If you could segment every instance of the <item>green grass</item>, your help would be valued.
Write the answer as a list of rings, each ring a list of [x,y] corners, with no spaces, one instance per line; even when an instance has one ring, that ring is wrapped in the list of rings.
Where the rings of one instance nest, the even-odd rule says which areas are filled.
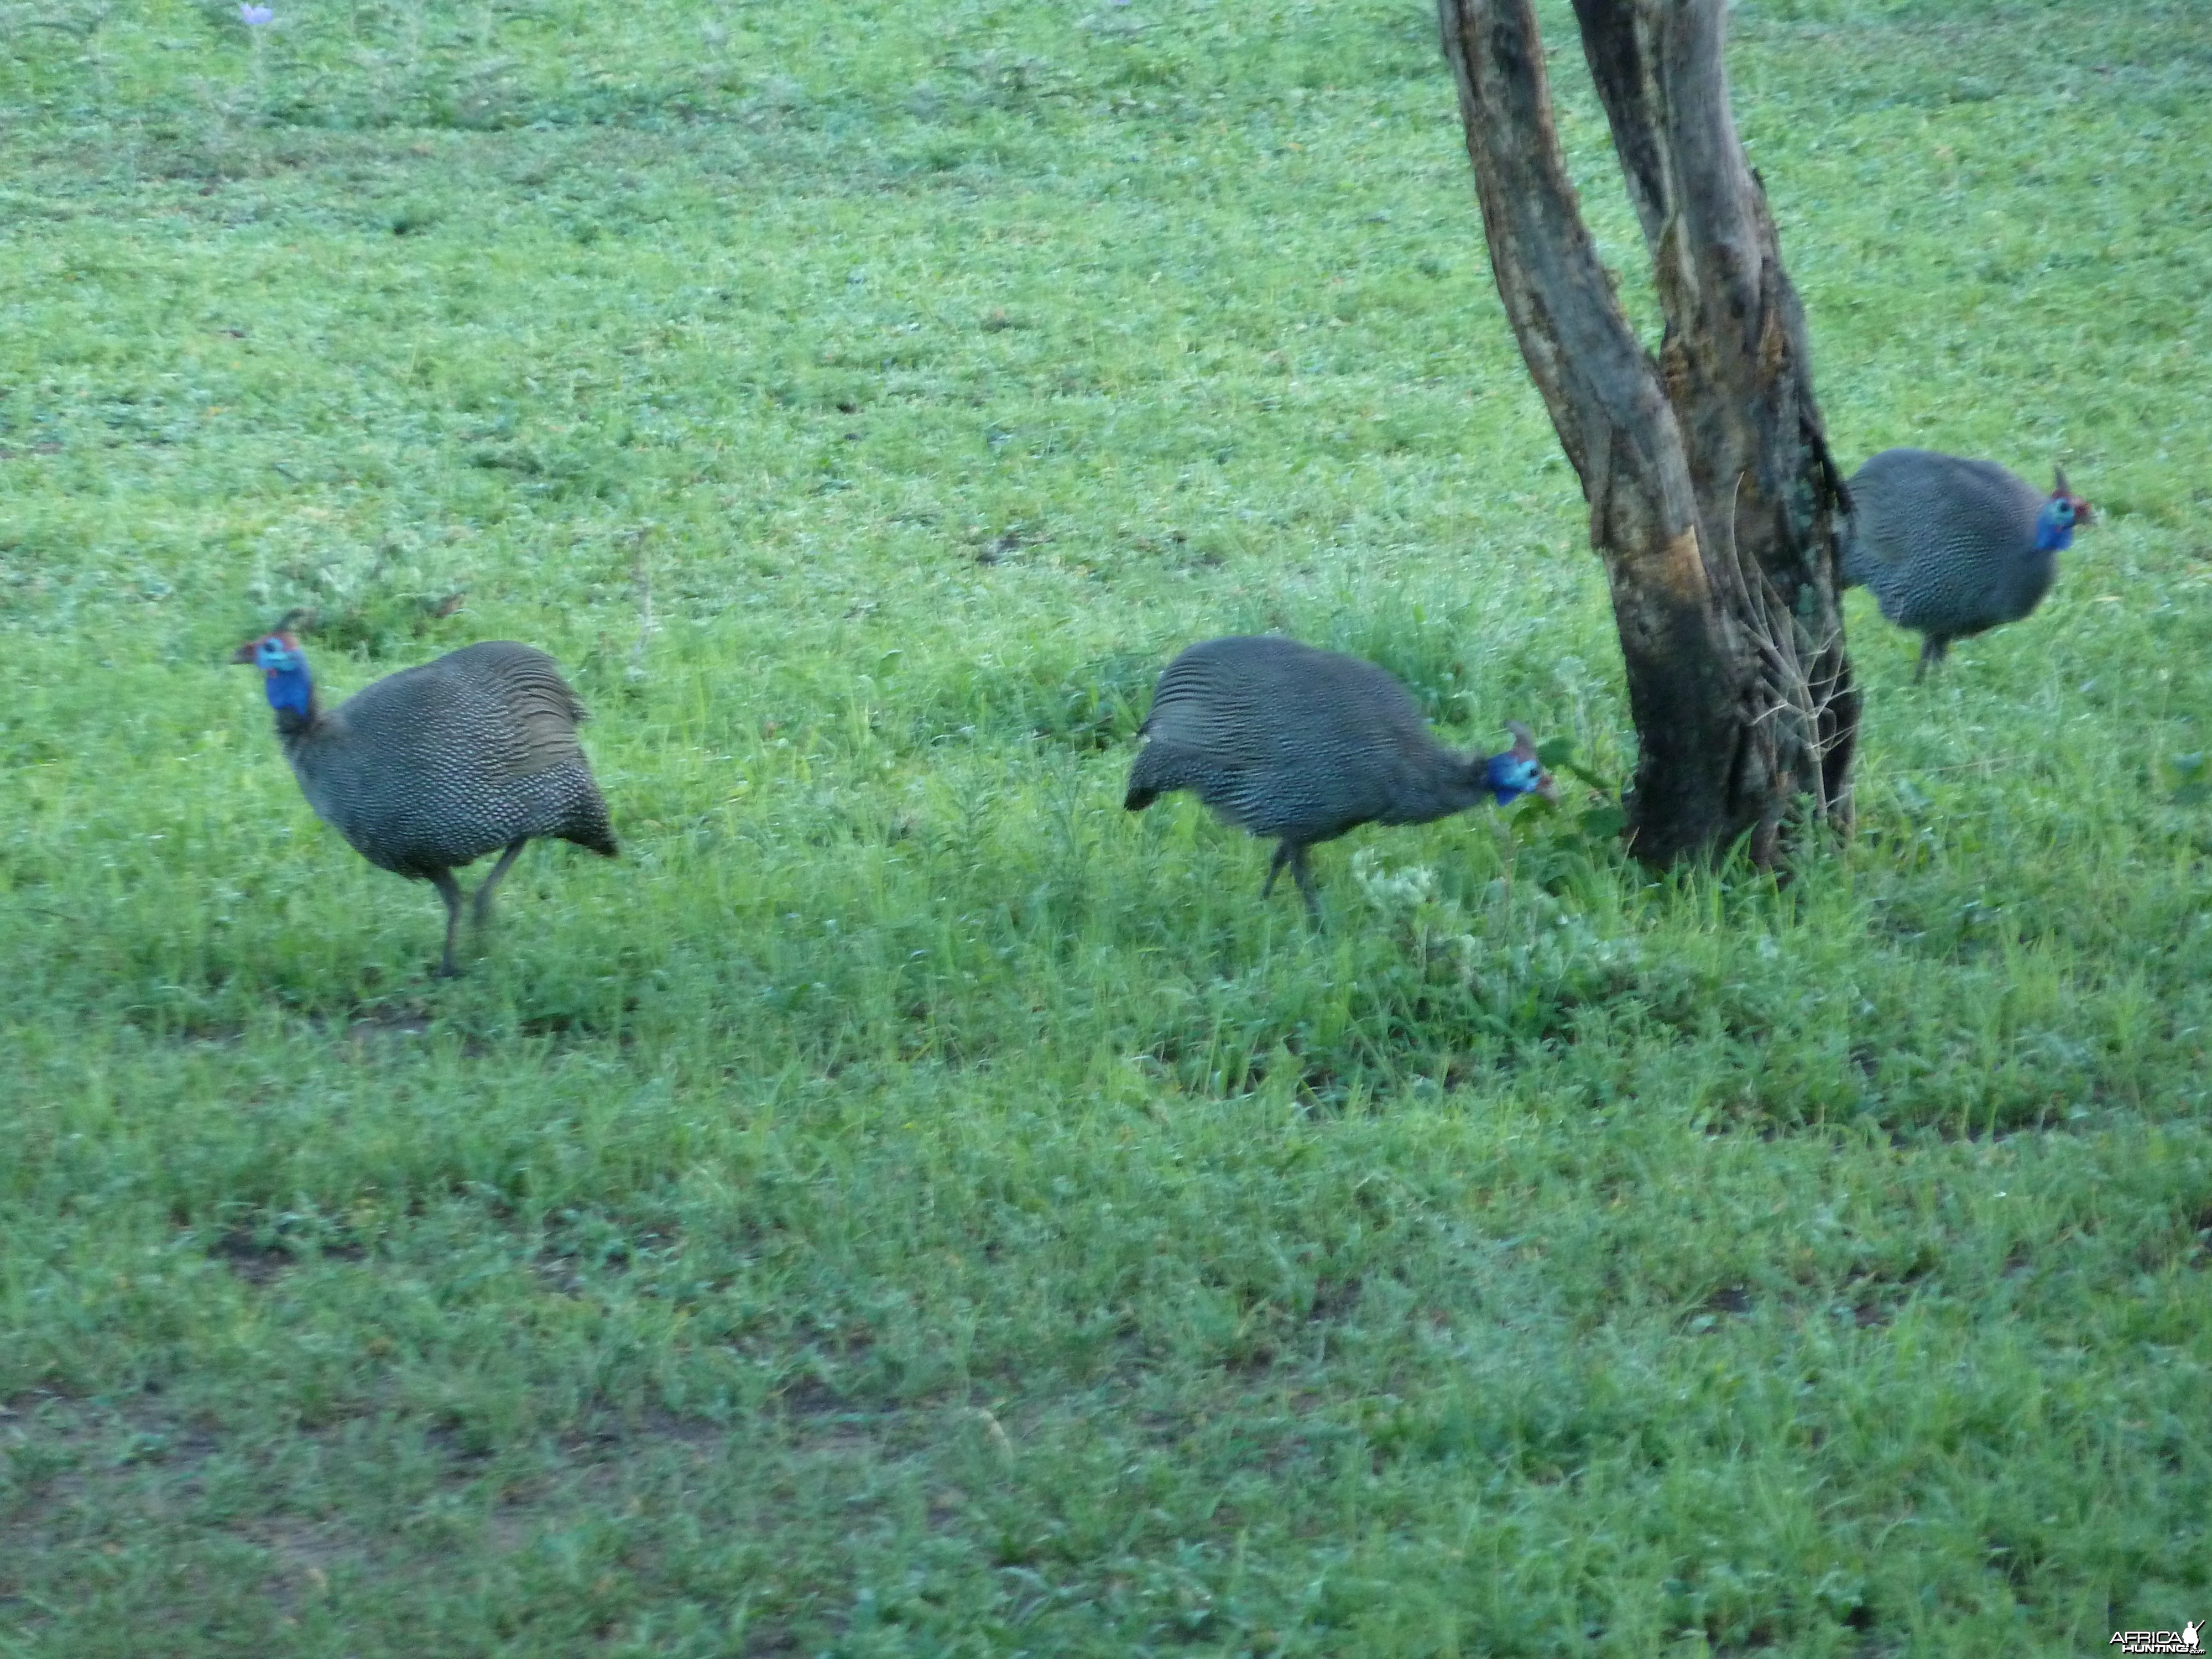
[[[1467,744],[1518,715],[1619,775],[1630,753],[1609,617],[1578,500],[1490,290],[1450,88],[1415,0],[1069,6],[295,0],[258,47],[224,4],[7,5],[0,40],[0,1652],[11,1656],[961,1654],[2075,1653],[2212,1611],[2211,816],[2182,788],[2212,720],[2211,15],[2197,4],[1756,0],[1735,11],[1738,112],[1812,316],[1820,391],[1842,458],[1910,441],[2069,472],[2105,513],[2035,617],[1964,646],[1929,687],[1909,684],[1914,642],[1850,601],[1868,708],[1857,838],[1781,892],[1740,872],[1656,882],[1558,817],[1485,814],[1324,848],[1325,929],[1256,893],[1267,853],[1182,800],[1128,817],[1119,788],[1153,672],[1194,637],[1278,626],[1382,659]],[[299,604],[332,690],[486,636],[538,642],[572,671],[626,858],[533,848],[470,978],[434,982],[435,898],[370,868],[307,813],[231,647]],[[1549,12],[1574,165],[1638,314],[1642,256],[1561,15]]]

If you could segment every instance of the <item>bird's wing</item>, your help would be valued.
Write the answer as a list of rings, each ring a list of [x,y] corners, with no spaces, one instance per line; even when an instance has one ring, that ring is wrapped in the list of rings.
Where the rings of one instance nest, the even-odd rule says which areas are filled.
[[[510,776],[527,776],[574,761],[581,752],[575,729],[587,714],[551,658],[534,648],[512,642],[495,641],[474,647],[468,653],[482,692],[495,702],[511,732],[510,742],[501,747],[498,770]]]

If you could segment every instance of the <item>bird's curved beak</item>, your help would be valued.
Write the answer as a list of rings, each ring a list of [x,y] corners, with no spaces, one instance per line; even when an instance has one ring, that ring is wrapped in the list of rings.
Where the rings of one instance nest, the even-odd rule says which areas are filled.
[[[2071,499],[2075,512],[2076,526],[2086,526],[2094,522],[2095,510],[2090,501],[2074,495]]]
[[[231,665],[256,665],[256,655],[259,641],[246,641],[238,647],[228,662]]]
[[[1559,785],[1553,775],[1547,771],[1540,774],[1534,792],[1549,802],[1557,805],[1562,800],[1562,792]]]

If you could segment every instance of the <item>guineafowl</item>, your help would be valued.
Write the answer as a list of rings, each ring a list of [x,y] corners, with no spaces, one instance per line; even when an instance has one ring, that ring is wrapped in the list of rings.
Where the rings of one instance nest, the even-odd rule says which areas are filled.
[[[586,713],[550,656],[509,641],[478,643],[377,681],[329,711],[323,708],[297,640],[280,630],[241,645],[232,660],[262,669],[280,743],[312,809],[374,866],[436,885],[449,913],[440,975],[452,976],[462,894],[451,872],[495,850],[505,849],[474,896],[474,918],[480,927],[489,921],[494,891],[530,838],[557,836],[609,858],[618,853],[605,806],[575,733]]]
[[[1141,811],[1163,793],[1189,788],[1222,820],[1278,842],[1261,896],[1265,897],[1288,864],[1311,913],[1318,916],[1307,850],[1367,822],[1406,825],[1432,821],[1462,810],[1488,794],[1501,806],[1531,791],[1556,800],[1557,787],[1539,763],[1528,729],[1515,723],[1513,748],[1497,756],[1463,756],[1437,743],[1405,687],[1374,664],[1276,636],[1235,636],[1204,641],[1183,651],[1160,675],[1129,779],[1124,806]]]
[[[1869,459],[1849,484],[1852,507],[1842,562],[1843,585],[1868,586],[1887,619],[1924,636],[1915,683],[1943,658],[1951,641],[2025,617],[2039,605],[2056,577],[2057,554],[2070,547],[2074,528],[2093,520],[2091,503],[2072,494],[2062,469],[2049,495],[1994,463],[1911,448],[1892,448]]]

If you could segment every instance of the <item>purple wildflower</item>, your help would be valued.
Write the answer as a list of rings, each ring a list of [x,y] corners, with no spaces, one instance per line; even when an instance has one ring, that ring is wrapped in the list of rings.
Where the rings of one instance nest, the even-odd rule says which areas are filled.
[[[240,19],[247,27],[256,28],[267,26],[274,21],[275,15],[271,7],[263,4],[248,3],[246,0],[241,0],[238,9]]]

